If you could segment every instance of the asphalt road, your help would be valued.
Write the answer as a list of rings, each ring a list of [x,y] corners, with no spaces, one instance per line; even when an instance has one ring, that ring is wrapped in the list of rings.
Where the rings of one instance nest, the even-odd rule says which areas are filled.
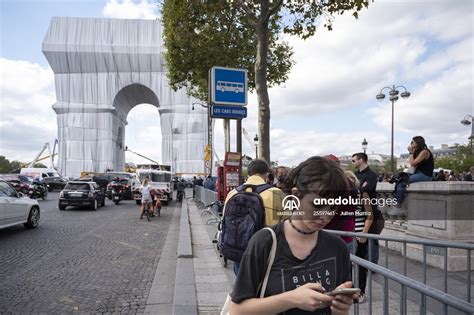
[[[26,230],[22,225],[0,230],[0,314],[51,313],[57,314],[72,313],[101,313],[110,312],[143,313],[159,259],[163,244],[170,226],[173,210],[179,204],[174,201],[162,208],[161,217],[154,218],[149,222],[145,219],[140,220],[138,207],[133,200],[123,201],[117,206],[106,198],[106,206],[94,211],[84,208],[69,208],[65,211],[60,211],[57,206],[58,192],[49,194],[46,201],[40,200],[41,218],[38,229]]]

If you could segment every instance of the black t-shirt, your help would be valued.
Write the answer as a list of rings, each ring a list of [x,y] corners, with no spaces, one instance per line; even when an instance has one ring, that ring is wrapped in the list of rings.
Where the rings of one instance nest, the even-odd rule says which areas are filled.
[[[309,282],[319,282],[329,292],[346,281],[351,281],[351,265],[348,251],[344,242],[338,237],[321,230],[318,236],[318,240],[310,255],[305,260],[300,260],[293,255],[284,235],[283,227],[284,221],[273,227],[277,237],[277,247],[276,256],[269,277],[265,297],[275,295],[292,290]],[[258,297],[258,288],[265,275],[272,242],[272,238],[270,232],[266,230],[259,230],[251,239],[241,261],[239,272],[231,295],[233,303],[239,303],[247,299]],[[330,314],[330,307],[313,312],[309,312],[299,309],[290,309],[282,314]]]
[[[429,154],[429,158],[421,161],[417,166],[416,164],[415,170],[424,174],[424,175],[432,177],[433,176],[434,164],[433,154],[428,149]]]
[[[357,171],[355,174],[358,179],[360,183],[360,189],[362,192],[366,192],[369,196],[371,198],[376,198],[376,188],[378,180],[377,179],[377,174],[367,166],[364,170],[360,171]]]

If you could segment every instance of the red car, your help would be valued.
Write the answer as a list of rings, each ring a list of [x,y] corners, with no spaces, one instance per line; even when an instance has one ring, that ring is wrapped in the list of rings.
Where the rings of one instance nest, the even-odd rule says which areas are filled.
[[[29,177],[24,175],[14,174],[2,174],[1,176],[0,174],[0,179],[2,179],[10,184],[17,192],[21,192],[25,194],[27,194],[29,189],[33,182],[33,179]]]

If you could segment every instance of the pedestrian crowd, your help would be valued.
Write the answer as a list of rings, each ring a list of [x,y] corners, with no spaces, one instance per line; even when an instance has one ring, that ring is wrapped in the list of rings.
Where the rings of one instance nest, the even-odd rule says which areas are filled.
[[[353,288],[349,252],[377,264],[379,256],[379,245],[377,240],[364,237],[338,237],[325,231],[334,230],[368,234],[380,234],[384,226],[384,219],[376,204],[369,201],[377,197],[376,188],[377,182],[388,181],[394,177],[387,174],[379,176],[369,167],[367,153],[358,152],[351,156],[356,172],[342,170],[338,157],[332,155],[311,157],[294,168],[280,167],[271,170],[265,161],[256,159],[248,165],[248,177],[243,184],[229,193],[225,201],[220,242],[221,254],[234,262],[235,283],[222,311],[234,313],[273,313],[300,314],[306,310],[314,314],[347,314],[353,303],[362,303],[366,300],[365,293],[367,278],[367,269],[359,266],[359,288]],[[404,176],[398,175],[394,192],[398,203],[389,209],[389,213],[399,214],[409,183],[433,180],[434,158],[423,137],[417,136],[412,139],[408,148],[411,171]],[[363,200],[356,203],[323,204],[320,200]],[[462,180],[472,180],[474,167],[470,167],[469,173],[463,174]],[[459,176],[449,173],[445,180],[459,180]],[[440,171],[439,177],[446,175],[444,171]],[[327,292],[341,290],[334,294]]]
[[[315,198],[357,198],[361,196],[375,199],[377,176],[367,164],[367,155],[363,153],[355,153],[352,160],[358,170],[355,174],[351,172],[344,172],[337,157],[330,155],[323,157],[311,157],[295,168],[279,167],[273,170],[273,176],[268,176],[271,171],[264,160],[253,160],[248,167],[248,177],[243,186],[229,193],[224,206],[224,236],[226,223],[236,221],[235,208],[239,202],[245,204],[242,189],[252,193],[256,191],[253,187],[269,186],[260,193],[264,212],[264,226],[272,227],[275,238],[264,229],[257,231],[249,240],[240,256],[234,260],[234,271],[236,280],[229,304],[231,312],[241,313],[252,312],[297,314],[304,310],[319,313],[346,314],[354,301],[361,303],[365,300],[366,268],[360,268],[359,293],[354,295],[351,291],[344,294],[330,295],[324,294],[332,290],[352,288],[351,265],[349,255],[350,251],[365,260],[369,255],[376,264],[378,260],[378,242],[361,237],[356,239],[355,248],[351,237],[340,238],[326,232],[325,229],[370,233],[375,221],[373,211],[379,211],[368,203],[361,205],[342,205],[335,211],[330,207],[317,208],[314,204]],[[299,215],[277,214],[285,210],[283,199],[288,195],[296,196],[300,202]],[[273,262],[268,272],[268,259],[273,244],[277,245]],[[265,277],[268,288],[262,293],[262,281]],[[370,247],[373,252],[368,254],[368,242],[373,242]],[[228,238],[224,242],[224,248],[233,246],[225,243]],[[256,298],[263,293],[263,299]],[[315,210],[322,213],[315,215]],[[242,239],[235,243],[242,244]],[[224,257],[231,255],[224,252]]]

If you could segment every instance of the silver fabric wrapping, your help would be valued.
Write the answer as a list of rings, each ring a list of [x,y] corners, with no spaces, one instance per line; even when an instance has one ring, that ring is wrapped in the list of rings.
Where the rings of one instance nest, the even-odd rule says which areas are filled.
[[[169,87],[163,58],[162,27],[160,20],[136,20],[54,17],[43,42],[43,51],[55,74],[56,102],[52,107],[57,114],[59,149],[58,171],[64,176],[74,177],[79,175],[81,171],[103,172],[107,169],[123,170],[125,161],[125,128],[129,111],[138,104],[147,103],[156,106],[159,113],[162,133],[162,147],[155,150],[162,150],[163,163],[172,166],[175,172],[186,173],[202,173],[204,169],[204,148],[207,142],[207,110],[199,106],[192,110],[192,104],[195,100],[187,96],[184,90],[174,91]]]

